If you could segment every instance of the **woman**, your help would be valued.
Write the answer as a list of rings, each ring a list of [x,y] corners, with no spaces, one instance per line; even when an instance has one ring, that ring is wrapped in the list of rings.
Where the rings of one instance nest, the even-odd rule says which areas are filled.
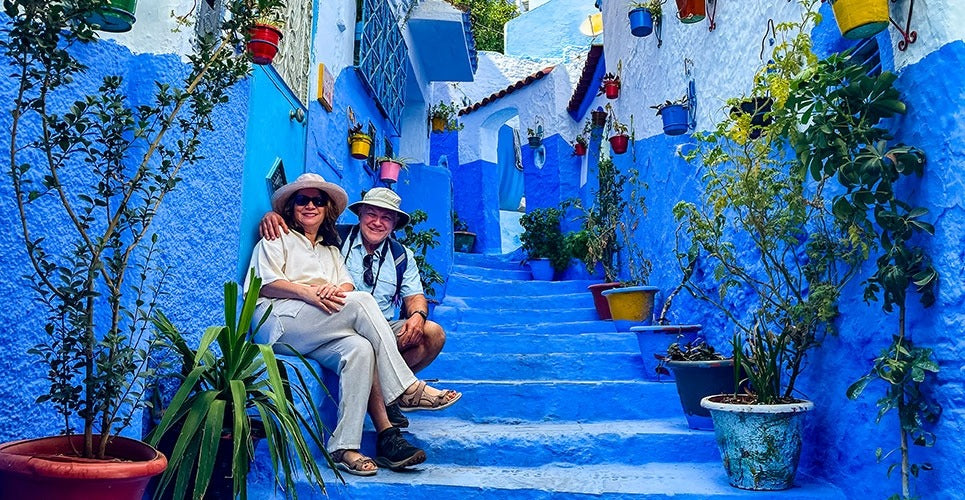
[[[394,335],[372,296],[364,292],[357,292],[339,254],[335,222],[348,203],[344,189],[311,172],[276,190],[272,198],[272,206],[294,230],[274,240],[260,240],[254,249],[250,265],[263,282],[256,312],[261,318],[271,305],[271,313],[256,337],[257,341],[274,345],[278,353],[290,353],[290,348],[338,373],[340,377],[340,393],[337,424],[326,446],[340,469],[356,475],[373,475],[379,470],[374,461],[359,452],[366,408],[381,407],[382,413],[378,419],[373,415],[382,445],[382,432],[392,429],[384,415],[384,402],[398,402],[402,408],[445,408],[457,401],[462,394],[451,390],[441,391],[428,386],[415,377],[398,352]],[[379,453],[380,462],[392,468],[400,468],[425,461],[425,452],[403,442],[408,448],[403,457]],[[381,397],[371,390],[376,381],[381,388]],[[392,439],[403,439],[396,431]],[[379,401],[371,405],[370,396]]]

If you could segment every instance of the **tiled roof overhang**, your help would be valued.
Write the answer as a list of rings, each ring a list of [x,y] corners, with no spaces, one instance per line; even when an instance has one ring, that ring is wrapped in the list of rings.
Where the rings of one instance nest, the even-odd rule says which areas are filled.
[[[575,121],[580,121],[586,113],[597,94],[606,71],[605,64],[603,45],[593,45],[588,52],[586,61],[582,73],[566,110]]]
[[[475,111],[484,106],[533,83],[534,82],[541,79],[553,71],[556,66],[550,66],[536,72],[506,87],[506,88],[494,93],[487,97],[473,104],[462,109],[458,113],[459,116],[463,116]]]

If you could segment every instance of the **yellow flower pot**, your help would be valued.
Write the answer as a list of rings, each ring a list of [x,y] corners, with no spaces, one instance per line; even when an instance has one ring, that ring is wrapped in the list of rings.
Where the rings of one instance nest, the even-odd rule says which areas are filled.
[[[433,132],[443,132],[446,127],[446,119],[442,117],[431,117],[431,128]]]
[[[843,37],[854,40],[868,38],[877,34],[886,29],[889,23],[889,0],[836,0],[832,6],[836,22]]]
[[[355,133],[350,135],[349,140],[351,156],[356,159],[363,160],[369,157],[372,143],[372,139],[366,134]]]
[[[616,331],[629,332],[632,326],[638,326],[649,323],[653,310],[655,293],[660,289],[652,286],[634,286],[607,290],[602,293],[607,299]]]

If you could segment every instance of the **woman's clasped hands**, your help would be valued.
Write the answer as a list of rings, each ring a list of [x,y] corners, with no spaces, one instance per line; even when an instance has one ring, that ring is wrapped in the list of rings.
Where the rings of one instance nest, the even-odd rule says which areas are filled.
[[[308,302],[320,308],[328,313],[334,313],[340,311],[342,307],[345,303],[346,291],[340,288],[339,286],[332,283],[325,283],[321,284],[314,284],[308,285]]]

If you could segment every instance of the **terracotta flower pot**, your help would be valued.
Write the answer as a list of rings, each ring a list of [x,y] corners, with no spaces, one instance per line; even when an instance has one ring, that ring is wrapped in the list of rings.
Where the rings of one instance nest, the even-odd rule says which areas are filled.
[[[159,474],[168,466],[166,457],[144,442],[122,437],[114,437],[108,445],[107,454],[112,458],[105,460],[94,460],[77,457],[74,450],[83,447],[83,435],[48,437],[11,442],[0,445],[0,498],[18,499],[101,500],[140,500],[151,477]]]
[[[587,151],[587,150],[586,146],[580,143],[578,143],[574,145],[574,154],[577,156],[582,156],[586,155]]]
[[[253,63],[261,65],[270,64],[278,51],[278,44],[283,35],[276,27],[263,24],[256,24],[249,29],[250,39],[248,46],[248,50],[251,55]]]
[[[597,315],[600,320],[611,320],[612,318],[608,302],[606,298],[602,294],[604,291],[619,287],[622,284],[618,282],[609,282],[603,283],[589,285],[587,289],[591,292]]]
[[[605,96],[609,99],[615,99],[619,97],[620,87],[619,81],[615,80],[607,80],[603,82]]]
[[[628,148],[629,140],[629,136],[620,134],[610,137],[609,140],[612,149],[615,154],[622,154],[626,152]]]
[[[706,14],[706,7],[705,0],[675,0],[678,8],[678,19],[683,23],[687,24],[699,22],[705,18]]]

